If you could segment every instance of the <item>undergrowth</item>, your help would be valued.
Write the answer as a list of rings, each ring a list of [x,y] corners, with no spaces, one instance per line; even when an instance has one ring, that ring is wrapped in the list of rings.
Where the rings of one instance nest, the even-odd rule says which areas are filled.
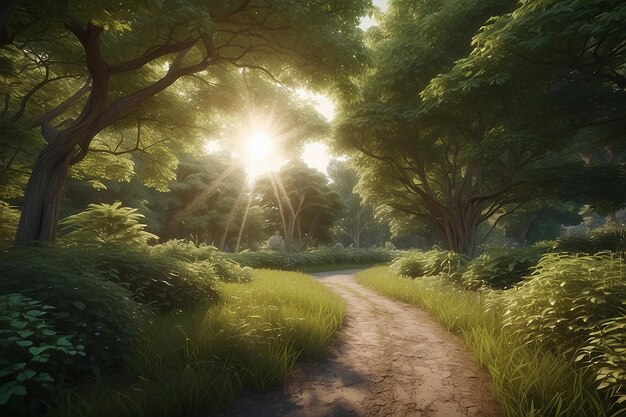
[[[216,412],[226,409],[241,391],[247,389],[262,391],[281,383],[298,358],[321,358],[343,319],[344,305],[340,298],[302,273],[267,271],[254,271],[254,281],[250,283],[228,283],[221,288],[222,299],[218,304],[185,313],[180,312],[157,316],[148,329],[129,368],[123,374],[111,375],[93,381],[93,384],[62,392],[54,416],[145,416],[166,417],[194,415],[199,412]]]
[[[542,345],[526,343],[519,334],[503,329],[506,291],[487,290],[476,292],[463,290],[444,275],[423,278],[412,280],[392,274],[388,267],[377,267],[357,274],[357,281],[387,296],[419,306],[431,312],[451,331],[461,335],[481,365],[489,371],[492,377],[494,394],[502,405],[507,417],[614,417],[626,415],[626,411],[605,391],[599,390],[596,372],[590,367],[578,366],[571,355],[564,355],[556,349],[546,349]]]

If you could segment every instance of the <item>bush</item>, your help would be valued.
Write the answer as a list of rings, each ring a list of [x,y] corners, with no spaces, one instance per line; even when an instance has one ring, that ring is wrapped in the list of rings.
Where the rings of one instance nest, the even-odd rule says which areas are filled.
[[[207,303],[218,299],[217,280],[213,265],[210,261],[189,262],[183,259],[154,252],[149,247],[130,247],[122,244],[121,246],[108,246],[105,250],[95,250],[87,247],[82,250],[84,258],[92,260],[98,271],[112,281],[121,285],[130,290],[134,299],[142,303],[149,304],[163,312],[168,312],[174,310],[184,310],[195,307],[198,303]]]
[[[36,414],[42,407],[40,400],[51,394],[62,381],[60,365],[69,362],[74,355],[85,356],[84,346],[73,341],[74,334],[58,334],[53,325],[54,319],[49,320],[50,313],[55,308],[17,293],[11,294],[0,295],[0,406],[5,407],[15,414],[19,413]]]
[[[246,267],[242,268],[235,262],[219,254],[216,247],[203,244],[197,245],[192,242],[187,242],[180,240],[171,240],[163,244],[154,246],[150,248],[150,252],[157,257],[171,257],[188,262],[204,262],[203,265],[210,268],[219,279],[225,282],[250,282],[252,279],[251,269]]]
[[[284,251],[285,249],[285,244],[284,240],[280,235],[276,234],[274,235],[269,237],[267,241],[267,247],[269,250],[276,251]]]
[[[128,290],[106,279],[91,266],[85,264],[81,254],[75,251],[44,248],[30,248],[10,251],[0,263],[0,294],[17,294],[27,299],[34,300],[44,306],[50,306],[46,311],[46,322],[59,334],[72,337],[72,343],[84,346],[85,357],[74,357],[70,360],[63,358],[51,366],[70,377],[94,369],[120,366],[133,352],[134,345],[142,331],[146,312],[132,297]],[[79,266],[77,259],[84,263]]]
[[[624,252],[626,248],[626,228],[616,228],[606,227],[595,230],[588,236],[571,236],[563,237],[554,242],[551,249],[554,252],[564,252],[573,253],[594,254],[603,251]]]
[[[582,347],[588,358],[601,358],[602,360],[589,362],[602,382],[602,387],[615,387],[624,381],[624,368],[614,374],[610,372],[619,363],[624,363],[624,350],[625,328],[622,324],[626,309],[624,303],[626,299],[626,267],[622,258],[611,253],[600,253],[596,255],[579,256],[562,254],[546,254],[538,264],[532,278],[519,287],[505,294],[504,322],[506,327],[519,334],[524,341],[538,343],[558,352],[572,354]],[[617,353],[617,361],[612,357]]]
[[[412,252],[412,253],[396,258],[392,262],[390,268],[391,272],[396,275],[413,278],[419,277],[425,275],[424,260],[423,252]]]
[[[462,277],[463,285],[469,289],[476,290],[482,287],[489,287],[493,289],[505,289],[513,287],[521,281],[532,272],[532,268],[538,263],[546,249],[544,246],[533,246],[521,249],[512,249],[501,251],[496,251],[483,254],[471,262]]]
[[[335,250],[328,248],[301,252],[274,252],[270,251],[250,252],[243,252],[235,254],[225,254],[223,255],[240,264],[254,268],[269,268],[285,270],[296,270],[307,267],[346,264],[377,264],[390,262],[394,256],[394,252],[389,251],[382,249],[366,249],[346,248],[340,251]]]
[[[136,209],[121,206],[119,201],[112,204],[90,204],[87,209],[77,214],[69,216],[60,221],[61,231],[70,231],[62,237],[62,241],[80,244],[145,244],[151,240],[158,240],[157,236],[145,231],[146,224],[139,223],[145,217],[138,213]]]
[[[453,278],[464,271],[471,259],[465,255],[456,253],[452,251],[431,250],[427,252],[413,252],[395,259],[391,265],[391,270],[394,274],[407,277],[414,278],[422,276],[431,276],[443,273],[447,274]]]

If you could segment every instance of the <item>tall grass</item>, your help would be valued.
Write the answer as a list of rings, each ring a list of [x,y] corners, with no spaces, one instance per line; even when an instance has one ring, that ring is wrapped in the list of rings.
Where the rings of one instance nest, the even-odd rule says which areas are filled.
[[[183,416],[226,409],[244,389],[261,391],[281,383],[298,358],[321,358],[343,319],[344,307],[342,300],[319,283],[300,273],[266,271],[254,271],[255,278],[252,283],[226,284],[221,289],[223,301],[211,307],[199,308],[191,312],[163,315],[154,320],[138,348],[136,357],[124,374],[104,377],[90,385],[63,392],[53,416],[85,416]]]
[[[503,315],[498,298],[502,294],[497,291],[473,292],[460,289],[449,282],[443,275],[412,280],[393,275],[387,267],[379,267],[360,272],[356,277],[359,282],[387,296],[419,306],[430,312],[450,330],[461,336],[480,364],[490,372],[493,382],[493,391],[508,417],[557,417],[614,417],[626,415],[624,410],[610,411],[606,400],[595,388],[594,378],[590,372],[575,367],[571,358],[545,350],[541,346],[525,343],[515,333],[502,331]]]

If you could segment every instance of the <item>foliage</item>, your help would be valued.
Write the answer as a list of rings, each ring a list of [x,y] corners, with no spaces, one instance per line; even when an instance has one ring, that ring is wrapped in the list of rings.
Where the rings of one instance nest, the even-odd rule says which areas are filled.
[[[217,279],[213,266],[209,261],[202,261],[190,262],[152,252],[149,248],[122,246],[113,246],[104,250],[83,250],[83,255],[90,259],[99,272],[109,280],[128,288],[131,292],[134,299],[142,303],[150,305],[163,312],[193,308],[198,304],[206,304],[218,299]]]
[[[603,251],[624,252],[626,248],[626,228],[603,227],[595,230],[586,236],[578,236],[574,235],[570,236],[562,237],[555,241],[552,246],[552,250],[556,252],[582,253],[587,254],[594,254]]]
[[[285,249],[285,243],[283,238],[279,234],[275,234],[271,236],[267,240],[266,244],[267,248],[272,251],[284,251]]]
[[[255,268],[268,268],[286,270],[296,270],[312,266],[318,266],[348,264],[370,265],[390,262],[394,256],[394,252],[383,249],[366,249],[346,248],[340,251],[326,248],[299,252],[281,252],[263,251],[255,252],[247,251],[235,254],[224,254],[226,257],[235,261],[241,265],[249,266]]]
[[[327,167],[328,176],[332,181],[329,187],[340,195],[344,205],[344,209],[340,217],[334,224],[339,233],[337,237],[346,246],[351,245],[356,248],[367,247],[374,245],[381,245],[389,236],[386,225],[375,218],[373,208],[363,203],[362,198],[354,191],[358,181],[357,172],[348,166],[344,161],[332,160]]]
[[[465,255],[450,251],[432,250],[427,252],[410,252],[393,260],[390,269],[393,273],[401,276],[413,278],[424,276],[433,276],[443,273],[455,278],[464,271],[471,259]]]
[[[143,327],[146,312],[137,302],[133,301],[131,292],[99,274],[82,251],[70,249],[31,248],[13,250],[3,255],[0,261],[0,294],[17,294],[53,308],[45,311],[46,321],[58,335],[71,336],[71,343],[84,346],[84,356],[75,356],[70,359],[61,356],[54,365],[50,359],[48,363],[61,373],[70,378],[92,370],[121,366],[131,356]]]
[[[593,376],[574,365],[573,361],[562,355],[546,351],[535,345],[529,345],[511,332],[502,330],[502,314],[505,310],[496,292],[482,292],[464,291],[452,283],[443,275],[426,280],[411,280],[395,276],[384,266],[361,272],[356,276],[359,282],[383,294],[424,308],[434,314],[449,330],[460,334],[481,365],[490,371],[494,393],[508,417],[530,417],[540,415],[546,417],[601,417],[618,416],[619,412],[613,413],[612,404],[593,387]]]
[[[34,159],[34,166],[25,195],[24,209],[32,213],[25,215],[18,239],[25,244],[39,239],[54,240],[57,210],[46,210],[47,205],[58,207],[64,180],[71,164],[78,178],[86,178],[91,171],[95,172],[95,184],[101,186],[100,177],[110,175],[117,180],[127,180],[134,173],[147,184],[163,190],[172,177],[181,150],[198,152],[202,138],[223,124],[223,113],[236,113],[247,106],[238,102],[239,95],[255,95],[240,86],[255,76],[272,85],[334,85],[340,89],[350,75],[360,70],[366,57],[357,20],[371,6],[365,1],[343,1],[332,7],[323,2],[303,3],[285,0],[279,7],[257,2],[176,1],[161,3],[138,1],[129,9],[109,0],[85,6],[80,0],[62,3],[25,1],[14,7],[7,7],[3,16],[3,43],[0,60],[7,65],[0,78],[0,88],[7,101],[1,116],[12,126],[21,123],[42,133],[43,150],[28,145],[22,150],[19,135],[12,147],[20,155],[45,155]]]
[[[463,284],[467,289],[476,290],[485,287],[496,289],[505,289],[510,288],[523,281],[525,277],[529,276],[547,249],[544,245],[537,245],[519,249],[513,249],[494,251],[483,254],[471,262],[469,266],[462,276]]]
[[[298,358],[321,358],[342,321],[344,308],[342,300],[319,283],[301,274],[272,271],[254,271],[255,280],[248,284],[228,284],[224,286],[222,302],[209,308],[199,309],[190,312],[156,317],[146,333],[127,377],[128,385],[118,385],[113,378],[98,385],[65,392],[60,399],[59,407],[51,414],[58,417],[105,416],[169,417],[194,415],[200,412],[218,413],[233,403],[234,399],[245,390],[263,391],[281,383]]]
[[[341,196],[329,187],[328,179],[325,175],[301,162],[292,162],[278,171],[270,174],[257,180],[255,190],[261,198],[261,204],[268,214],[269,226],[277,230],[281,230],[287,249],[304,249],[316,243],[328,243],[332,241],[330,230],[333,224],[343,210]]]
[[[16,232],[20,214],[19,210],[11,206],[5,202],[0,200],[0,244],[6,244],[12,242],[15,237]]]
[[[241,267],[236,263],[228,259],[220,254],[215,247],[204,244],[197,245],[192,242],[187,242],[179,240],[171,240],[162,244],[151,247],[149,251],[150,255],[156,258],[171,257],[183,261],[191,263],[200,262],[202,266],[208,270],[212,270],[216,277],[225,282],[247,282],[252,280],[251,268]]]
[[[55,308],[17,293],[0,295],[0,405],[15,413],[22,412],[36,414],[41,404],[38,400],[51,394],[55,385],[62,383],[62,363],[71,361],[74,355],[84,356],[84,346],[73,339],[75,335],[58,333],[54,328],[55,319],[49,320],[50,313]]]
[[[70,230],[63,236],[64,240],[76,244],[146,244],[149,240],[158,239],[157,236],[145,231],[146,224],[139,223],[145,217],[137,213],[137,209],[122,206],[120,201],[110,204],[90,204],[87,209],[80,213],[72,215],[61,220],[60,224],[65,227],[61,230]]]
[[[623,279],[626,273],[626,267],[622,258],[609,253],[602,253],[587,256],[554,253],[545,255],[538,264],[530,279],[521,286],[506,292],[506,303],[505,325],[520,334],[525,341],[543,344],[562,351],[571,352],[582,346],[600,322],[618,316],[623,310],[623,301],[626,297],[626,283]]]
[[[600,382],[599,388],[608,390],[611,395],[619,396],[620,401],[624,401],[624,390],[620,388],[624,378],[623,370],[619,370],[617,363],[625,363],[625,355],[618,343],[624,340],[624,328],[620,323],[626,311],[624,303],[626,296],[626,266],[622,257],[609,253],[600,253],[589,256],[561,254],[546,254],[539,263],[531,279],[519,287],[506,293],[504,321],[505,327],[517,333],[523,342],[540,344],[555,351],[572,355],[581,349],[578,360],[585,360]]]

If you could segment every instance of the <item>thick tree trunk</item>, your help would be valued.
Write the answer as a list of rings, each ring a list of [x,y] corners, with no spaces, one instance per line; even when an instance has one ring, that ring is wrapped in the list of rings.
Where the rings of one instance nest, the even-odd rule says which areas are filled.
[[[63,190],[69,167],[72,154],[55,152],[50,145],[39,157],[36,161],[25,192],[25,198],[20,217],[15,243],[22,246],[31,245],[37,241],[46,242],[51,242],[55,240],[57,230]]]
[[[477,238],[478,220],[481,213],[477,210],[467,210],[464,214],[448,220],[442,218],[440,226],[441,232],[439,233],[445,249],[464,254],[473,257],[476,255],[477,245]]]

